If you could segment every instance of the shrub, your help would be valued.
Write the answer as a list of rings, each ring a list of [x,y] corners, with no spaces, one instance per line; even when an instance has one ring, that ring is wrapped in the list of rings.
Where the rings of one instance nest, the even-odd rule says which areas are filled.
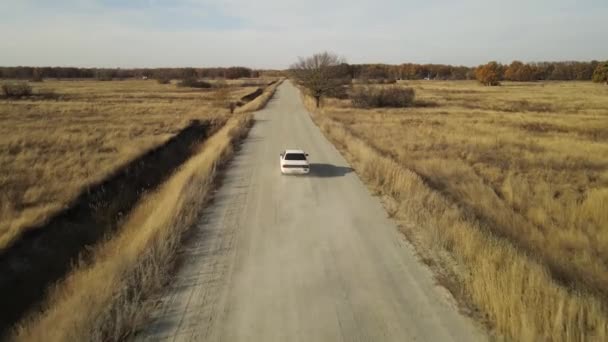
[[[43,82],[43,76],[42,72],[38,69],[36,69],[38,68],[34,69],[32,74],[31,81],[32,82]]]
[[[58,94],[52,89],[48,89],[44,90],[39,90],[34,94],[36,98],[42,99],[53,100],[53,99],[56,100],[60,98],[61,96]]]
[[[32,96],[32,87],[28,83],[24,82],[19,82],[17,83],[6,83],[2,85],[2,93],[5,97],[10,98],[18,98],[26,96]]]
[[[109,70],[97,70],[95,73],[95,78],[99,81],[112,81],[114,76],[112,72]]]
[[[238,86],[243,87],[259,87],[268,85],[266,82],[262,81],[245,81],[239,84],[238,85]]]
[[[157,82],[160,84],[169,84],[171,81],[171,79],[167,77],[161,77],[157,79]]]
[[[236,79],[240,78],[251,77],[252,73],[252,70],[248,68],[244,67],[230,67],[226,69],[225,68],[224,74],[225,78],[230,79]]]
[[[189,78],[185,78],[178,83],[178,86],[181,87],[202,88],[211,88],[212,84],[209,83],[204,81],[200,81],[197,79],[193,77],[187,77]]]
[[[592,78],[594,82],[598,83],[602,83],[602,82],[608,85],[608,61],[598,65],[593,74]]]
[[[398,107],[407,107],[413,105],[415,97],[415,92],[413,88],[395,86],[381,87],[370,87],[369,86],[356,88],[351,95],[351,99],[353,106],[360,108]]]
[[[481,83],[487,86],[496,86],[500,85],[500,81],[502,77],[502,66],[495,62],[489,62],[488,64],[480,66],[476,69],[475,74],[477,80]]]
[[[348,86],[344,86],[333,89],[328,95],[328,97],[339,99],[348,99]]]
[[[393,78],[379,78],[375,79],[365,78],[360,78],[355,80],[354,79],[354,83],[363,84],[393,84],[397,83],[397,80]]]

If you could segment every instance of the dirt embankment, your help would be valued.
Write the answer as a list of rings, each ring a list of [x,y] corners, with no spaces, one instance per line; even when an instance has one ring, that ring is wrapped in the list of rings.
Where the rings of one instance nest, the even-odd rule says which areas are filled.
[[[240,101],[236,104],[240,107],[240,106],[243,106],[252,101],[256,99],[263,94],[266,89],[266,88],[270,87],[278,82],[282,82],[282,80],[276,80],[270,82],[264,87],[258,87],[256,90],[249,93],[241,97]]]
[[[241,103],[244,104],[253,100],[262,94],[264,90],[264,88],[257,88],[256,90],[246,95],[241,98]]]
[[[87,262],[90,247],[102,240],[114,231],[144,193],[154,190],[183,163],[192,155],[194,145],[214,133],[221,125],[210,122],[193,121],[190,125],[164,144],[146,153],[128,164],[100,183],[93,186],[84,192],[67,208],[53,217],[44,225],[27,230],[18,240],[0,252],[0,291],[2,306],[0,313],[0,336],[12,325],[38,304],[44,297],[50,285],[67,274],[76,263]]]

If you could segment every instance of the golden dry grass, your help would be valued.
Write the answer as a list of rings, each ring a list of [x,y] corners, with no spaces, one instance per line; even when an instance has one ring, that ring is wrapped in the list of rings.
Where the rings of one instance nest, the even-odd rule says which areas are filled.
[[[471,82],[409,82],[417,91],[418,99],[425,107],[369,110],[353,109],[347,101],[328,100],[317,121],[332,140],[348,154],[362,176],[393,200],[386,205],[390,213],[401,219],[417,222],[414,227],[406,225],[405,232],[425,249],[429,247],[447,252],[462,269],[443,259],[443,266],[451,269],[462,285],[462,296],[470,299],[499,334],[509,339],[528,340],[601,340],[607,337],[606,289],[608,285],[608,159],[608,89],[589,83],[506,83],[503,87],[485,88]]]
[[[152,303],[146,302],[146,298],[152,293],[159,290],[166,281],[183,233],[197,219],[212,188],[218,166],[232,157],[234,144],[244,137],[253,122],[251,114],[241,113],[230,118],[223,128],[199,146],[198,152],[155,192],[143,199],[131,213],[116,236],[96,248],[92,263],[77,268],[64,280],[57,284],[50,294],[43,311],[32,315],[20,323],[13,332],[11,339],[18,341],[97,341],[120,340],[132,333],[145,318]],[[251,111],[261,109],[280,84],[275,84],[267,89],[255,106],[248,107]]]
[[[215,101],[216,91],[181,88],[171,85],[161,85],[152,80],[148,81],[119,81],[109,82],[87,81],[49,81],[34,84],[35,90],[47,91],[52,90],[58,95],[58,99],[36,100],[0,100],[0,189],[0,249],[12,241],[24,228],[39,224],[72,201],[84,187],[102,179],[113,171],[144,152],[168,140],[193,119],[209,120],[214,119],[224,120],[229,112]],[[255,87],[232,87],[229,95],[236,99],[255,89]]]

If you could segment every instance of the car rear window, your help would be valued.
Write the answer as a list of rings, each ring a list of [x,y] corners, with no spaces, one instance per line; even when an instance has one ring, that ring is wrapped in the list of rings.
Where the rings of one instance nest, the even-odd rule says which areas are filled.
[[[306,156],[304,154],[298,153],[289,153],[285,155],[285,160],[306,160]]]

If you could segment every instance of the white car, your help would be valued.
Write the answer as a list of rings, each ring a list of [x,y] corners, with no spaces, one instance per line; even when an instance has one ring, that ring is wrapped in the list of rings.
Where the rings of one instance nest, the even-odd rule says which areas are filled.
[[[308,174],[310,170],[310,165],[307,158],[308,154],[301,150],[293,149],[287,149],[280,154],[280,168],[282,174]]]

